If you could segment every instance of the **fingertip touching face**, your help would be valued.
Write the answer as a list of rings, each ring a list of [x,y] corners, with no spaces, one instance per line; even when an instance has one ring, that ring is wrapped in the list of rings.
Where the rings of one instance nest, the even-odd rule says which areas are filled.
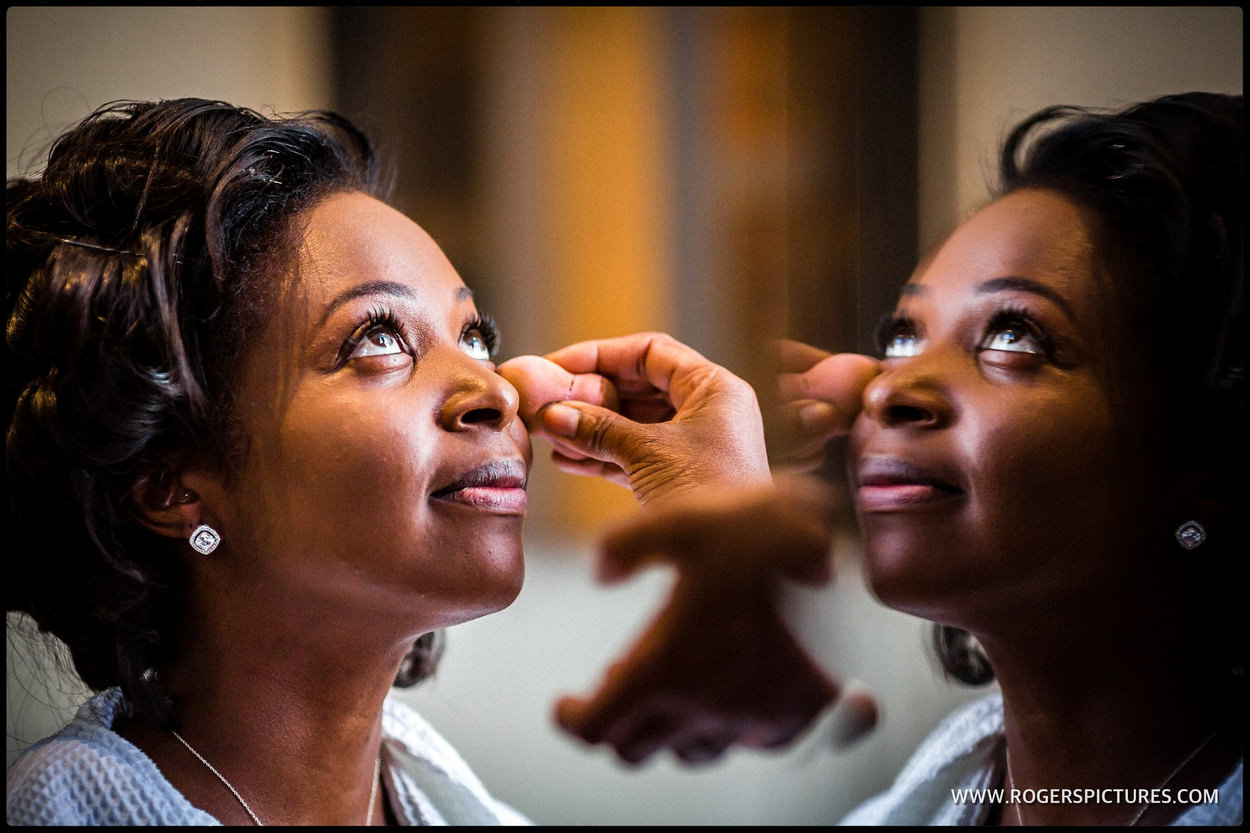
[[[417,634],[507,607],[518,593],[524,576],[521,537],[531,450],[529,437],[517,416],[518,392],[496,372],[489,354],[495,339],[493,324],[479,314],[470,292],[429,234],[404,215],[370,196],[350,192],[332,195],[305,212],[296,259],[267,326],[245,359],[237,408],[247,447],[242,473],[229,490],[223,537],[233,545],[242,575],[302,610],[357,611],[373,617],[397,616]]]
[[[887,604],[949,624],[975,628],[986,616],[1018,615],[1031,605],[1057,610],[1067,603],[1080,604],[1116,585],[1141,556],[1158,490],[1152,456],[1144,446],[1149,433],[1151,385],[1144,338],[1119,309],[1111,279],[1101,267],[1087,213],[1052,191],[1021,190],[1001,198],[963,224],[914,275],[881,332],[884,371],[868,385],[851,440],[850,466],[864,541],[867,574],[875,593]]]

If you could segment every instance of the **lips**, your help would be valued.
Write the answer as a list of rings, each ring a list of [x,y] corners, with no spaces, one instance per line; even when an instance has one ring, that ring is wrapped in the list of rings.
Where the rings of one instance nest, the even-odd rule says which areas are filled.
[[[887,512],[923,508],[964,496],[964,492],[950,480],[927,468],[914,462],[895,457],[867,457],[861,460],[856,472],[856,502],[863,512]]]
[[[489,461],[464,472],[453,481],[429,494],[432,501],[501,514],[523,514],[527,505],[526,485],[527,481],[527,469],[522,460],[508,458]]]

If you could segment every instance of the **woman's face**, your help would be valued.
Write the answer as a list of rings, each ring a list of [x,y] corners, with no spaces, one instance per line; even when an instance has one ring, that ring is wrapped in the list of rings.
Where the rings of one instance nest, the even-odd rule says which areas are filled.
[[[415,222],[377,200],[357,192],[331,196],[304,214],[306,232],[271,319],[246,356],[237,409],[247,443],[243,473],[230,487],[222,531],[245,576],[268,587],[274,604],[287,604],[310,616],[353,608],[373,616],[398,613],[418,633],[499,610],[513,601],[523,582],[522,531],[531,450],[529,437],[517,415],[518,392],[495,371],[487,349],[494,344],[493,325],[479,317],[472,296],[435,242]]]
[[[850,466],[864,539],[867,574],[875,593],[887,604],[943,623],[976,628],[989,616],[1018,616],[1030,603],[1055,613],[1065,604],[1085,604],[1122,582],[1152,534],[1160,499],[1146,443],[1152,390],[1142,339],[1107,291],[1109,282],[1099,271],[1085,215],[1073,204],[1051,192],[1024,190],[998,200],[960,227],[905,286],[894,317],[883,332],[884,371],[869,384],[851,439]]]

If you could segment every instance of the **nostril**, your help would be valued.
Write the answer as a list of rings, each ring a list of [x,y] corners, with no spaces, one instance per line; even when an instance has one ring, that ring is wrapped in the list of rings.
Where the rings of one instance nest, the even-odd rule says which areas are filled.
[[[924,409],[908,405],[892,405],[887,410],[887,417],[889,422],[896,424],[926,422],[931,418],[931,414]]]
[[[476,408],[465,413],[461,419],[462,423],[467,425],[484,424],[493,424],[501,422],[503,418],[503,414],[501,410],[493,408]]]

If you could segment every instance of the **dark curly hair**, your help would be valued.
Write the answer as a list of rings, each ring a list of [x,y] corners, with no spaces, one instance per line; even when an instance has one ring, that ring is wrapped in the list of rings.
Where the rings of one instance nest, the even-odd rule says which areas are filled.
[[[1160,386],[1158,402],[1161,411],[1158,426],[1163,471],[1201,471],[1207,478],[1204,495],[1209,505],[1208,541],[1195,555],[1187,589],[1193,670],[1197,674],[1242,673],[1243,446],[1244,442],[1243,332],[1243,104],[1241,96],[1195,92],[1171,95],[1110,112],[1062,106],[1046,108],[1018,124],[1005,139],[1000,159],[1000,196],[1026,187],[1054,191],[1090,212],[1101,269],[1115,282],[1117,298],[1147,333],[1149,357]],[[933,636],[937,653],[948,675],[973,685],[990,682],[994,674],[973,636],[957,628],[937,624]],[[1181,522],[1180,518],[1160,518],[1160,541]]]
[[[389,189],[370,139],[348,120],[328,111],[314,111],[273,118],[219,101],[186,98],[157,102],[113,102],[100,108],[55,140],[39,176],[8,180],[6,192],[5,384],[8,427],[6,442],[6,610],[27,612],[40,629],[66,643],[78,676],[95,691],[118,685],[135,706],[164,726],[172,721],[174,707],[152,671],[177,649],[176,611],[185,582],[167,540],[148,531],[135,519],[130,502],[135,491],[162,474],[163,460],[174,453],[217,462],[227,479],[236,471],[242,439],[232,420],[232,387],[243,346],[267,319],[276,287],[272,271],[294,255],[296,214],[334,192],[359,191],[385,200]],[[441,649],[440,633],[421,636],[404,662],[396,685],[412,685],[431,673]]]

